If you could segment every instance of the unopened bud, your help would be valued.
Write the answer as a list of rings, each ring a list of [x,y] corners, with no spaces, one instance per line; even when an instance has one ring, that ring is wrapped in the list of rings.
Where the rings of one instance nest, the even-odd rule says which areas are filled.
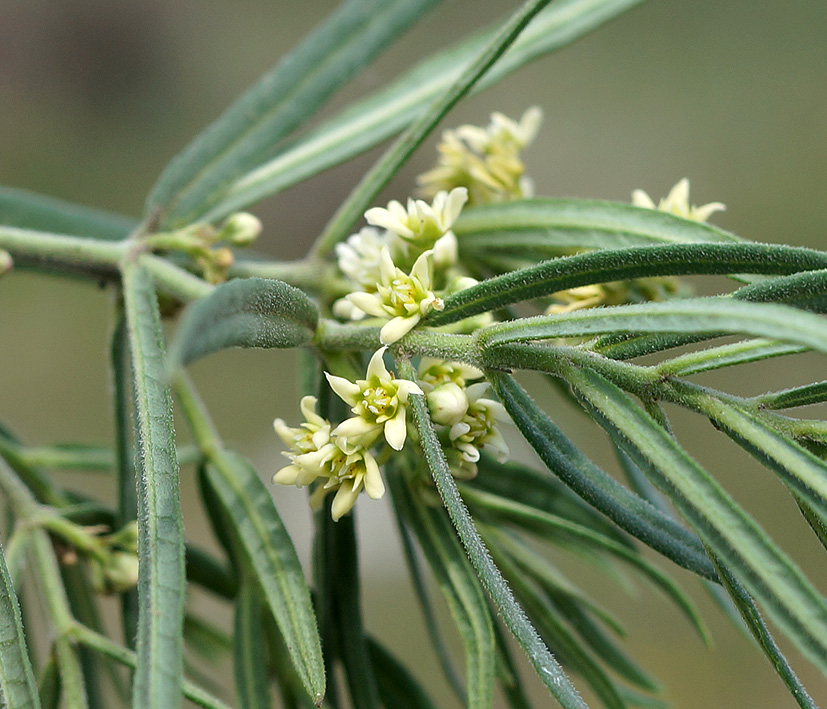
[[[115,551],[112,555],[110,563],[104,568],[105,587],[108,592],[113,593],[129,591],[137,585],[139,569],[139,562],[137,556],[133,553]]]
[[[427,396],[427,401],[432,419],[436,424],[451,426],[459,422],[466,413],[469,403],[468,398],[464,390],[451,381],[435,387]]]
[[[5,251],[0,249],[0,276],[5,274],[12,270],[13,266],[13,262],[12,258],[9,253]]]
[[[234,264],[234,259],[233,252],[228,248],[225,247],[216,249],[212,253],[212,260],[214,267],[220,270],[225,270]]]
[[[263,229],[262,223],[258,217],[246,212],[240,212],[230,216],[223,224],[218,234],[219,239],[233,244],[237,246],[247,246],[253,243],[261,233]]]

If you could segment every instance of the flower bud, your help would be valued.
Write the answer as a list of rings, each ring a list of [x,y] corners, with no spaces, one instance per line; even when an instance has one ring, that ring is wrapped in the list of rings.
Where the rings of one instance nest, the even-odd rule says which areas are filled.
[[[9,253],[1,249],[0,250],[0,276],[5,274],[12,270],[13,266],[13,261]]]
[[[106,590],[110,593],[124,592],[130,590],[136,586],[138,581],[139,563],[137,556],[133,553],[117,551],[111,555],[111,561],[107,564],[103,570],[105,585]]]
[[[223,224],[218,234],[218,239],[229,242],[237,246],[247,246],[251,244],[256,240],[263,230],[263,226],[261,221],[258,217],[246,212],[239,212],[230,216]]]
[[[469,402],[464,390],[451,381],[435,387],[427,396],[427,400],[432,420],[436,423],[441,425],[452,426],[460,421],[466,413]]]

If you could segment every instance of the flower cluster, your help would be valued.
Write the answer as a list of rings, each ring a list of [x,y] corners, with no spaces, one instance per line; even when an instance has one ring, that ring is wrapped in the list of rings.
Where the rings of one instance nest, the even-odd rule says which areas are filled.
[[[691,205],[689,199],[689,191],[690,187],[688,178],[683,178],[672,188],[666,198],[660,200],[657,206],[648,194],[639,188],[632,192],[632,202],[634,206],[663,211],[697,222],[707,222],[711,215],[719,211],[725,211],[726,207],[723,203],[717,202],[708,203],[699,207]]]
[[[385,488],[377,459],[383,456],[374,449],[385,444],[395,451],[401,450],[407,439],[409,397],[413,394],[425,395],[433,421],[437,427],[454,474],[460,478],[474,477],[481,448],[490,448],[501,461],[507,457],[508,449],[497,428],[497,423],[508,418],[501,404],[483,396],[487,386],[485,382],[469,383],[482,377],[482,372],[467,365],[424,358],[419,365],[420,384],[396,377],[385,367],[383,346],[370,359],[365,378],[354,381],[327,373],[326,378],[331,388],[350,408],[352,416],[335,426],[316,412],[317,398],[308,395],[300,402],[305,421],[297,427],[290,427],[280,418],[274,421],[275,431],[289,449],[282,454],[291,462],[274,474],[273,483],[302,487],[315,484],[310,500],[312,508],[319,509],[327,493],[335,492],[331,508],[332,518],[337,520],[349,512],[363,490],[372,500],[384,496]]]
[[[431,204],[420,200],[408,200],[407,207],[396,201],[391,201],[386,208],[371,208],[364,214],[370,225],[337,246],[336,252],[340,269],[348,278],[354,290],[333,304],[334,315],[344,319],[359,320],[369,316],[387,321],[380,331],[380,339],[383,344],[390,344],[401,338],[432,310],[442,310],[442,298],[437,295],[437,282],[454,286],[457,280],[449,275],[457,260],[457,241],[451,228],[467,199],[467,189],[457,188],[451,191],[438,193]],[[435,278],[435,269],[440,269],[440,278]],[[465,287],[475,282],[466,278]]]
[[[458,186],[468,187],[470,204],[501,202],[533,196],[533,183],[524,175],[525,169],[520,156],[522,150],[534,140],[542,120],[542,111],[537,107],[530,107],[518,122],[500,113],[492,113],[488,128],[466,125],[443,132],[438,148],[439,156],[438,165],[417,178],[422,194],[429,197],[443,190],[450,190]]]

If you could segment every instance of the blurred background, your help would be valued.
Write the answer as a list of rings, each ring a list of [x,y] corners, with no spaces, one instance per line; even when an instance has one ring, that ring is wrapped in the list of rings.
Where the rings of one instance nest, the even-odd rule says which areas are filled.
[[[827,4],[820,0],[761,1],[662,0],[645,4],[570,47],[527,66],[497,86],[463,102],[444,122],[445,127],[467,122],[485,124],[494,109],[518,118],[533,103],[544,109],[545,123],[526,160],[538,194],[628,200],[632,189],[642,187],[657,200],[682,176],[691,178],[693,203],[726,202],[728,211],[712,221],[752,240],[824,247],[827,218]],[[146,0],[141,3],[114,3],[103,0],[5,0],[0,7],[0,183],[130,215],[140,216],[143,198],[167,161],[337,4],[331,0],[300,3],[203,0]],[[0,420],[29,444],[77,441],[106,444],[112,441],[107,354],[112,295],[88,284],[19,272],[0,280]],[[715,645],[707,650],[676,610],[648,589],[604,585],[589,589],[626,621],[630,650],[664,683],[664,695],[678,708],[795,706],[759,652],[708,600],[696,580],[676,571],[705,613]],[[226,440],[254,461],[265,480],[282,465],[271,423],[275,415],[297,420],[296,357],[292,352],[234,351],[213,355],[192,370]],[[427,651],[418,608],[408,588],[386,501],[358,505],[367,626],[438,692],[444,691],[436,662]],[[824,557],[775,479],[698,418],[671,410],[680,439],[769,530],[821,588],[827,588]],[[259,248],[277,258],[300,257],[345,195],[380,153],[375,151],[260,204],[254,210],[266,224]],[[331,101],[323,115],[378,87],[427,54],[513,10],[516,2],[447,0]],[[824,378],[824,359],[799,357],[699,380],[747,395]],[[302,491],[281,489],[273,492],[305,561],[309,544],[307,505]],[[602,439],[579,413],[561,409],[554,418],[601,463],[610,460]],[[187,537],[215,549],[200,512],[191,469],[182,471]],[[433,163],[435,140],[430,140],[384,192],[379,203],[409,195],[416,175]],[[110,480],[91,474],[61,475],[61,480],[105,497],[111,494]],[[193,593],[194,607],[229,629],[230,616],[210,597]],[[797,664],[814,699],[827,702],[825,682],[805,661]],[[599,577],[576,560],[565,567],[584,584]],[[531,461],[530,451],[513,435],[515,455]],[[229,657],[218,682],[230,678]]]

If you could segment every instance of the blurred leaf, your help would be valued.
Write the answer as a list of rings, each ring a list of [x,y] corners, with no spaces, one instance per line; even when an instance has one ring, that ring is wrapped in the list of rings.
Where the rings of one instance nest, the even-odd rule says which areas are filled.
[[[495,662],[492,620],[482,588],[457,539],[451,526],[442,510],[428,508],[415,498],[406,487],[406,482],[395,477],[389,479],[394,504],[398,514],[413,532],[449,608],[463,643],[466,663],[466,702],[468,707],[492,707]]]
[[[367,647],[377,680],[380,696],[385,707],[393,707],[393,709],[435,709],[435,705],[431,701],[424,689],[408,671],[406,667],[385,648],[372,638],[367,638]]]
[[[640,554],[586,527],[508,500],[463,486],[461,490],[472,511],[476,508],[482,509],[496,520],[508,522],[535,535],[552,540],[571,540],[575,545],[591,548],[617,558],[634,567],[645,577],[669,597],[683,612],[702,637],[707,635],[699,615],[690,600],[669,577],[647,561]]]
[[[280,150],[229,187],[224,198],[208,215],[211,219],[222,217],[360,154],[403,130],[421,116],[429,105],[455,82],[469,64],[493,38],[498,29],[494,28],[467,39],[428,58],[388,86],[349,105],[342,111]],[[544,54],[564,47],[641,2],[637,0],[558,0],[536,17],[498,62],[484,75],[472,90],[489,86],[524,64]]]
[[[0,696],[8,709],[40,709],[40,702],[38,690],[29,658],[21,614],[17,599],[2,551],[0,551]]]
[[[151,192],[146,205],[146,214],[163,228],[182,226],[198,219],[224,195],[230,185],[270,156],[278,142],[299,127],[341,87],[439,0],[351,0],[339,7],[333,14],[267,73],[170,163]]]
[[[137,220],[112,213],[70,203],[24,190],[8,187],[0,187],[0,224],[12,226],[23,229],[91,237],[106,240],[118,240],[126,238],[137,225]]]
[[[641,246],[622,249],[606,249],[554,259],[488,279],[448,297],[442,311],[432,313],[425,322],[432,325],[442,325],[508,305],[552,294],[562,290],[598,283],[629,280],[642,277],[742,273],[785,274],[827,265],[827,253],[795,247],[748,243],[705,244],[676,244]],[[645,210],[655,215],[655,210]]]
[[[498,569],[491,559],[460,496],[434,428],[423,396],[412,394],[409,399],[414,424],[419,435],[420,448],[452,523],[479,578],[508,628],[526,653],[536,673],[559,703],[566,709],[575,708],[584,709],[586,705],[515,599]],[[397,363],[400,375],[411,380],[416,380],[416,372],[407,360],[399,359]]]
[[[52,648],[44,664],[41,669],[38,684],[38,689],[40,705],[44,709],[59,709],[61,700],[62,689],[59,669],[55,654],[54,648]],[[13,708],[15,704],[9,703],[9,709]],[[28,706],[39,706],[36,704]]]
[[[138,583],[139,613],[137,648],[137,664],[133,689],[133,703],[139,706],[177,706],[181,702],[183,663],[183,644],[182,635],[185,587],[183,527],[179,495],[179,474],[174,441],[171,394],[167,385],[165,359],[158,306],[151,276],[142,267],[128,262],[123,269],[123,287],[138,428],[138,513],[140,570]]]
[[[481,346],[488,349],[500,343],[592,335],[603,333],[640,333],[745,334],[772,338],[806,346],[827,354],[827,321],[819,316],[782,305],[740,302],[727,297],[711,297],[598,308],[522,319],[518,321],[495,324],[478,331],[477,338]],[[495,357],[491,356],[491,364],[495,364]]]
[[[234,656],[233,663],[236,693],[240,707],[247,709],[268,709],[272,706],[267,663],[267,656],[263,630],[263,609],[254,583],[249,579],[245,579],[241,584],[236,602],[233,639]]]
[[[256,278],[234,280],[216,287],[208,296],[194,303],[187,309],[171,346],[170,361],[173,367],[187,364],[205,355],[230,347],[283,348],[296,347],[307,343],[312,339],[318,318],[318,310],[303,292],[280,281]]]
[[[565,375],[604,427],[614,429],[627,443],[626,450],[654,479],[660,489],[667,494],[682,514],[698,532],[711,549],[754,597],[761,601],[770,617],[781,626],[811,660],[827,673],[827,606],[824,599],[789,558],[778,549],[762,530],[735,502],[706,471],[699,466],[680,446],[622,391],[594,371],[572,368]]]
[[[229,566],[198,547],[187,543],[185,554],[187,580],[199,585],[223,598],[230,600],[236,596],[238,588],[238,583],[233,570]]]
[[[310,600],[310,594],[294,546],[276,510],[271,496],[247,460],[230,451],[218,450],[206,466],[206,475],[219,498],[227,517],[231,522],[271,610],[277,622],[293,661],[306,689],[314,701],[320,702],[324,696],[325,688],[324,667],[316,621]]]
[[[630,491],[588,460],[563,434],[512,377],[488,371],[488,376],[498,397],[521,432],[550,470],[581,497],[602,512],[624,530],[681,566],[713,580],[716,575],[699,539],[648,502]]]

